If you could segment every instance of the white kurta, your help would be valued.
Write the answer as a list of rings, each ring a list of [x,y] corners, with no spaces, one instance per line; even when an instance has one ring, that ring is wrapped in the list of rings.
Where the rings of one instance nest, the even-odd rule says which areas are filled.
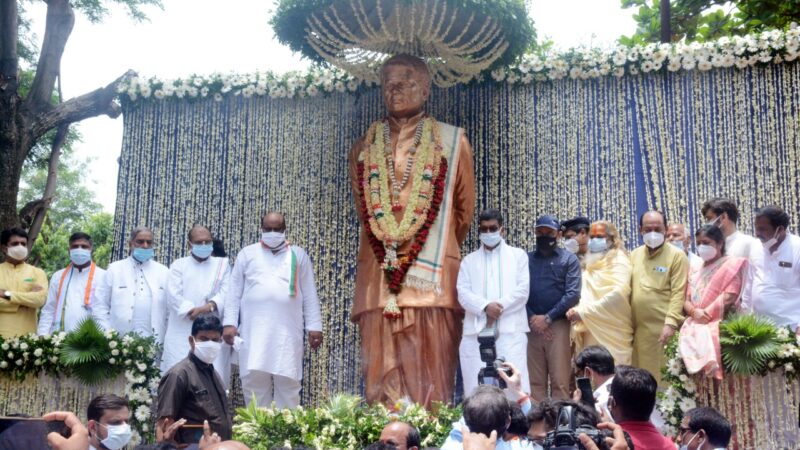
[[[85,298],[90,270],[90,265],[82,269],[73,268],[70,264],[69,271],[65,268],[54,273],[50,280],[47,300],[40,313],[37,334],[42,335],[48,335],[62,331],[69,332],[75,329],[85,319],[91,316],[91,306],[96,303],[95,292],[97,286],[102,285],[104,276],[105,270],[96,266],[89,292],[89,306],[85,305]],[[61,282],[62,276],[66,271],[66,276],[62,284]],[[59,288],[61,283],[61,290],[59,297]]]
[[[459,302],[465,310],[464,327],[459,351],[464,384],[465,395],[469,395],[477,385],[478,371],[486,365],[480,358],[477,335],[486,326],[487,316],[484,310],[489,303],[498,302],[503,306],[503,311],[497,323],[499,335],[496,345],[497,355],[514,364],[521,373],[523,387],[530,385],[527,367],[527,333],[529,329],[525,305],[528,299],[530,285],[529,280],[528,255],[524,250],[507,245],[503,239],[497,248],[487,251],[483,246],[478,250],[467,255],[461,262],[457,283],[458,296]]]
[[[759,240],[754,237],[745,234],[739,231],[736,231],[725,239],[725,247],[726,255],[745,258],[751,261],[755,259],[759,256],[762,245]]]
[[[166,288],[169,271],[165,266],[152,260],[141,263],[130,257],[112,263],[107,269],[103,283],[96,287],[97,304],[92,308],[92,316],[105,329],[114,329],[123,334],[133,331],[144,336],[154,335],[159,343],[163,343],[167,317],[166,312]]]
[[[258,243],[246,247],[238,253],[231,276],[228,296],[225,302],[224,325],[238,326],[243,342],[239,353],[240,373],[243,378],[251,371],[259,371],[301,380],[302,376],[304,331],[322,331],[320,304],[316,290],[311,260],[303,249],[293,245],[276,254]],[[298,289],[294,297],[290,296],[291,255],[289,249],[296,254]]]
[[[742,299],[743,307],[751,308],[755,313],[769,317],[779,326],[789,326],[796,331],[800,325],[800,237],[788,233],[786,237],[773,254],[764,249],[761,256],[752,266],[748,272],[750,289],[745,290]]]
[[[230,271],[230,266],[227,258],[210,257],[203,261],[199,261],[191,255],[174,261],[170,268],[170,272],[167,288],[167,297],[168,317],[161,371],[164,373],[188,355],[190,348],[188,337],[190,337],[193,321],[187,316],[191,309],[205,305],[209,301],[214,301],[220,316],[224,310],[224,301],[227,294]],[[226,372],[225,367],[230,352],[230,346],[225,346],[214,364],[224,381]]]

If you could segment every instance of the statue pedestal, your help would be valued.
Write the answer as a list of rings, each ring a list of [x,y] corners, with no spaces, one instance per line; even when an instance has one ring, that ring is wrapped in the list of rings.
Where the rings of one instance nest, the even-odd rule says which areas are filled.
[[[733,437],[729,448],[742,450],[757,449],[800,449],[800,382],[788,383],[782,370],[762,376],[751,377],[727,374],[722,381],[705,378],[697,379],[698,390],[697,404],[714,407],[731,422],[733,429]]]

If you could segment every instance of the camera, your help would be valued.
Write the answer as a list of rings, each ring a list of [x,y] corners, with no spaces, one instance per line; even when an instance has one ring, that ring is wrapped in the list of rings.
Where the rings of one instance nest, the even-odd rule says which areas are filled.
[[[478,335],[479,351],[481,359],[487,365],[480,369],[478,375],[478,384],[483,385],[491,385],[499,387],[501,389],[506,389],[507,385],[504,379],[499,376],[498,371],[504,371],[509,378],[513,373],[512,369],[501,367],[505,360],[503,357],[497,357],[496,344],[498,336],[498,331],[495,323],[491,326],[488,326],[481,330]]]
[[[614,436],[610,431],[600,430],[588,425],[584,425],[576,426],[573,412],[573,406],[565,405],[559,409],[556,427],[553,431],[548,432],[543,447],[546,450],[585,450],[578,437],[581,434],[586,434],[601,450],[609,448],[603,439]]]

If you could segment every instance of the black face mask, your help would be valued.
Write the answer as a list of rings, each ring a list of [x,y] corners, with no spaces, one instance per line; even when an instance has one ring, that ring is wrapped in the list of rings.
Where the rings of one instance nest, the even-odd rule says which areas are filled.
[[[542,250],[546,252],[551,252],[556,246],[556,238],[549,236],[536,236],[536,245],[538,250]]]

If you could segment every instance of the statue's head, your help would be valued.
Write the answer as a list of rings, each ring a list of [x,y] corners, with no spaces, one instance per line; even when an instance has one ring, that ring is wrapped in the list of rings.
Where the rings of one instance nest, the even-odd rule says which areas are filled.
[[[409,117],[415,115],[421,111],[430,94],[431,88],[431,76],[426,64],[422,59],[406,54],[399,54],[388,59],[381,68],[381,81],[384,100],[390,115],[397,118]]]

